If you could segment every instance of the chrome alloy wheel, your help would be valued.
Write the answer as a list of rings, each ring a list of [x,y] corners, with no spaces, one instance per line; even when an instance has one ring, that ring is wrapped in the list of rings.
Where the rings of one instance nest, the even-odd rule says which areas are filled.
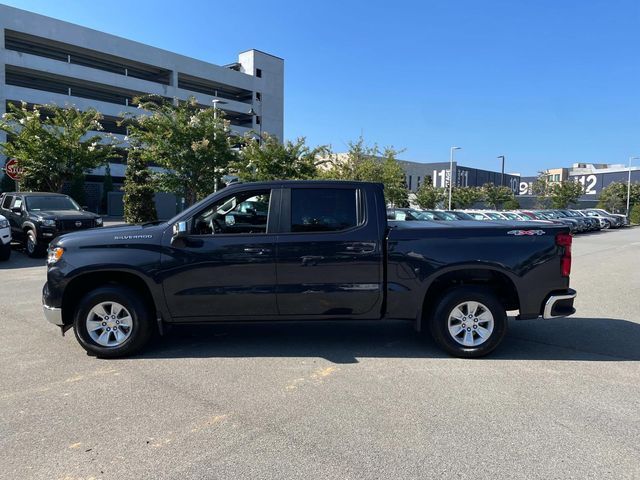
[[[481,303],[473,301],[466,301],[453,308],[449,315],[448,322],[448,330],[452,338],[458,343],[466,347],[475,347],[481,345],[489,339],[494,329],[494,317],[488,308]]]
[[[88,314],[86,320],[86,328],[92,340],[102,347],[117,347],[127,340],[132,332],[133,320],[128,310],[122,305],[118,303],[106,301],[98,304],[93,307]]]

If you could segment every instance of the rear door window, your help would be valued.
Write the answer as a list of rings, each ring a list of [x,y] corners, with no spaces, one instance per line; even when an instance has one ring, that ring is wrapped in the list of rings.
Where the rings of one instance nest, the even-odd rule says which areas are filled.
[[[362,220],[359,212],[358,189],[342,188],[293,188],[291,192],[291,217],[290,232],[330,232],[343,231],[354,227],[360,224]]]

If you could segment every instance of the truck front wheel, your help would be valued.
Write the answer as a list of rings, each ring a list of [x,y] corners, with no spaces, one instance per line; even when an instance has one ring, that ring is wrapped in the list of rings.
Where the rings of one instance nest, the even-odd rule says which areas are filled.
[[[471,358],[480,357],[488,354],[498,346],[506,334],[508,322],[505,309],[489,289],[469,286],[454,288],[445,293],[435,310],[430,322],[430,327],[432,335],[440,347],[452,355],[465,358]]]
[[[28,229],[25,235],[26,239],[26,243],[25,243],[27,255],[32,258],[39,258],[43,256],[46,248],[42,243],[38,241],[35,230]]]
[[[149,340],[153,332],[153,323],[149,309],[136,292],[123,286],[115,285],[108,285],[89,292],[81,300],[76,309],[74,317],[74,329],[76,337],[81,346],[90,354],[103,358],[114,358],[132,355],[142,349]]]

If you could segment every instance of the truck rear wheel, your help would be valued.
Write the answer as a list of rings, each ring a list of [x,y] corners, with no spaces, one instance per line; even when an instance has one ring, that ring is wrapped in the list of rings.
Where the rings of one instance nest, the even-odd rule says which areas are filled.
[[[102,358],[114,358],[132,355],[142,349],[148,342],[153,332],[153,323],[149,309],[136,292],[126,287],[115,285],[110,285],[95,289],[84,296],[77,306],[74,317],[74,329],[76,337],[81,346],[89,353]]]
[[[500,344],[506,333],[508,324],[505,310],[496,297],[490,290],[479,287],[456,287],[445,293],[440,302],[436,307],[430,322],[430,327],[432,335],[440,347],[452,355],[464,358],[471,358],[480,357],[488,354]]]

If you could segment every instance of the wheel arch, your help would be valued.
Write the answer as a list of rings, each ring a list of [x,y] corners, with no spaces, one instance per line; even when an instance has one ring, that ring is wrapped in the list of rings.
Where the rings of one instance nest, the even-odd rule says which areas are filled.
[[[65,287],[62,299],[62,318],[65,325],[70,325],[73,323],[74,307],[84,295],[91,291],[103,286],[114,285],[118,285],[127,287],[139,294],[153,316],[154,321],[157,318],[158,312],[153,295],[146,281],[138,275],[133,272],[112,270],[110,271],[102,271],[88,272],[74,277]]]
[[[21,229],[24,234],[26,234],[29,230],[33,230],[37,237],[37,229],[36,225],[32,222],[24,222],[22,225]]]
[[[416,320],[416,328],[419,332],[429,322],[440,297],[448,290],[460,286],[480,286],[492,291],[496,296],[498,300],[504,307],[506,311],[520,309],[520,296],[512,275],[496,266],[488,265],[467,265],[465,266],[457,266],[438,272],[428,284],[424,292],[421,305]]]

